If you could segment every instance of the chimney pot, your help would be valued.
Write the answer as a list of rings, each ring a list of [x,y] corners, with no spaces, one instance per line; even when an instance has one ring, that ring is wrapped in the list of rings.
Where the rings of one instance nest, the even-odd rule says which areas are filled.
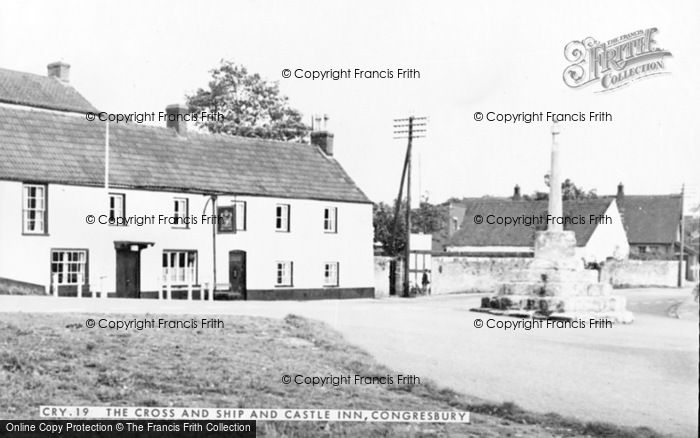
[[[187,132],[187,125],[186,120],[189,110],[187,106],[182,104],[174,104],[166,106],[166,126],[175,130],[178,134],[182,136],[186,136]]]
[[[67,83],[69,82],[70,64],[60,61],[54,62],[47,65],[47,73],[48,77],[54,77],[63,82]]]
[[[516,184],[514,187],[513,200],[519,200],[521,199],[520,186]]]
[[[323,117],[316,117],[314,126],[312,128],[313,130],[310,135],[311,143],[322,149],[327,156],[333,156],[334,148],[334,134],[327,130],[327,124],[329,117],[325,113]]]
[[[617,193],[616,197],[618,201],[621,201],[624,197],[624,186],[622,182],[620,182],[617,187]]]

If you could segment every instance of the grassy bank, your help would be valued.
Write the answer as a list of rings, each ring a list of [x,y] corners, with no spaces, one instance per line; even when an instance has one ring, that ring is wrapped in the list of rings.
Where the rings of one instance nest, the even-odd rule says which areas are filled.
[[[342,375],[383,376],[395,373],[379,364],[365,352],[347,344],[341,336],[324,324],[293,316],[281,320],[246,317],[223,317],[225,329],[153,329],[121,331],[84,328],[84,322],[90,315],[0,314],[0,418],[37,418],[40,404],[149,406],[425,410],[465,410],[473,412],[472,423],[467,425],[362,423],[320,423],[268,422],[257,425],[261,436],[529,436],[564,436],[651,437],[660,436],[645,428],[631,429],[600,423],[586,423],[557,416],[529,413],[512,404],[491,404],[438,387],[422,379],[422,385],[352,385],[315,387],[281,383],[284,374],[313,376]],[[94,317],[130,321],[134,316],[110,316]],[[186,321],[190,317],[172,316],[167,319]]]

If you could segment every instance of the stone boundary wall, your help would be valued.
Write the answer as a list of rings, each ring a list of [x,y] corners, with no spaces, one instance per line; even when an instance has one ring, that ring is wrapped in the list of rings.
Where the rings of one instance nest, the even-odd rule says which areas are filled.
[[[431,293],[434,295],[456,293],[478,293],[482,292],[491,293],[495,292],[498,284],[516,280],[516,275],[518,271],[528,268],[534,259],[527,257],[494,257],[455,255],[438,255],[434,254],[432,258],[432,276]],[[602,283],[609,283],[615,288],[636,287],[676,287],[677,283],[678,267],[678,261],[648,260],[627,260],[617,261],[611,260],[604,264],[600,277]]]
[[[495,292],[497,284],[513,280],[513,274],[517,271],[528,268],[534,259],[530,257],[477,257],[458,255],[438,255],[434,254],[432,258],[432,280],[431,291],[432,295],[470,292],[474,293],[483,292]]]
[[[628,260],[618,261],[610,261],[604,264],[601,275],[601,281],[606,282],[610,282],[613,286],[618,288],[625,287],[676,287],[678,276],[678,261],[664,260]],[[682,268],[685,274],[685,261]]]

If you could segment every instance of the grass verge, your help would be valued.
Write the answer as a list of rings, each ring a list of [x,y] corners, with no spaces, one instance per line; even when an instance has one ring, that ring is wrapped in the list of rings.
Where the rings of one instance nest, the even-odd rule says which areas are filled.
[[[276,437],[375,436],[479,436],[490,437],[513,436],[542,437],[655,437],[662,436],[647,428],[626,428],[607,423],[583,422],[552,414],[538,414],[525,411],[512,403],[490,404],[423,381],[421,385],[352,385],[315,387],[281,383],[284,374],[312,376],[341,375],[381,376],[395,373],[378,363],[365,352],[347,343],[340,335],[325,324],[291,315],[282,320],[247,317],[223,317],[225,329],[153,329],[121,331],[84,328],[84,322],[90,315],[0,314],[0,419],[38,418],[38,406],[44,404],[81,405],[282,408],[375,409],[400,410],[464,410],[472,412],[472,424],[337,423],[259,422],[259,435]],[[185,322],[191,318],[146,315],[139,318],[163,318]],[[134,316],[91,316],[113,320],[132,320]]]

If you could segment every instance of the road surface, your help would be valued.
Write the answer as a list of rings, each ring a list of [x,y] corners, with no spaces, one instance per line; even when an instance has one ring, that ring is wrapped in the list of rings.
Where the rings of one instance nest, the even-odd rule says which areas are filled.
[[[0,296],[0,311],[65,312],[204,314],[238,314],[280,317],[292,313],[325,321],[340,331],[351,342],[367,350],[381,362],[399,372],[428,378],[460,392],[495,402],[512,401],[527,409],[542,412],[555,412],[589,421],[599,420],[630,426],[646,426],[677,436],[697,436],[698,412],[698,321],[670,318],[661,310],[665,304],[651,304],[652,290],[624,290],[632,308],[637,310],[634,324],[595,329],[586,328],[511,330],[475,327],[475,320],[512,321],[517,320],[470,312],[470,308],[478,305],[480,296],[462,295],[408,299],[395,298],[380,300],[336,300],[301,302],[201,302],[115,299],[91,299]],[[678,293],[673,289],[653,292],[663,295]]]

